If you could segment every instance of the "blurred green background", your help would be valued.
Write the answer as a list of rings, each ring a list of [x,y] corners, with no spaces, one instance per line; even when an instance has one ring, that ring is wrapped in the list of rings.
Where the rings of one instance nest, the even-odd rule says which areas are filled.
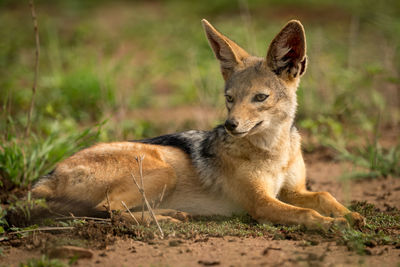
[[[269,42],[289,19],[299,19],[304,25],[307,37],[309,64],[298,91],[299,103],[297,123],[304,135],[304,150],[311,152],[321,146],[334,148],[339,155],[373,171],[380,156],[385,164],[385,172],[372,173],[377,176],[400,172],[398,161],[400,154],[398,134],[400,129],[400,1],[392,0],[384,1],[290,0],[155,1],[35,0],[40,36],[40,68],[37,92],[32,121],[32,134],[24,138],[34,73],[35,44],[33,25],[28,1],[0,0],[0,130],[2,134],[0,152],[0,174],[3,180],[10,179],[16,183],[26,185],[53,167],[56,162],[94,141],[106,141],[135,139],[189,129],[209,129],[224,119],[223,81],[216,61],[204,35],[200,20],[205,17],[220,30],[250,52],[265,57]],[[101,130],[95,126],[102,121]]]

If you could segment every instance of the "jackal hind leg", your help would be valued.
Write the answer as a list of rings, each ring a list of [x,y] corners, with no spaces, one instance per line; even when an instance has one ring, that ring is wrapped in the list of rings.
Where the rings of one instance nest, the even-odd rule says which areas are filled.
[[[306,190],[298,191],[282,190],[279,197],[283,202],[296,206],[306,208],[312,209],[316,211],[325,216],[334,217],[334,218],[341,217],[345,217],[349,222],[353,226],[360,227],[365,225],[365,220],[360,214],[356,212],[352,212],[345,207],[336,200],[330,193],[326,192],[311,192]]]
[[[129,195],[125,193],[120,193],[110,192],[104,200],[95,207],[95,210],[106,212],[109,210],[114,211],[121,211],[121,215],[123,220],[134,224],[138,222],[141,224],[146,225],[154,221],[153,217],[150,213],[145,204],[143,213],[142,211],[142,198],[137,190],[135,193],[130,192]],[[158,221],[168,221],[172,222],[177,223],[188,220],[191,216],[191,215],[185,212],[180,211],[171,209],[152,209],[152,210],[155,216]],[[151,196],[150,200],[159,193],[157,191],[153,191],[153,193],[148,195]],[[131,211],[129,212],[127,211],[127,207]],[[150,194],[152,190],[148,190]],[[151,189],[150,185],[148,188]]]
[[[185,212],[169,209],[157,209],[153,210],[155,217],[158,222],[164,222],[181,223],[187,221],[191,216],[190,214]],[[121,214],[124,221],[134,224],[146,225],[149,224],[154,223],[154,219],[150,213],[147,209],[145,212],[137,211],[133,212],[129,213],[130,212],[125,211]]]

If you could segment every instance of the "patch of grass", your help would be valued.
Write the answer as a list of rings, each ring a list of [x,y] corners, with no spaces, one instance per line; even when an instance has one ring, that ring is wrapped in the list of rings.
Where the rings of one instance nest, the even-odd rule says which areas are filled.
[[[42,256],[42,257],[38,259],[33,259],[29,260],[25,263],[21,263],[20,262],[19,267],[65,267],[70,265],[65,263],[57,259],[49,259],[47,256],[43,255]]]
[[[195,236],[200,235],[213,237],[232,236],[251,236],[255,237],[260,236],[268,236],[282,229],[266,224],[258,224],[247,215],[241,215],[243,216],[226,217],[222,216],[202,217],[195,218],[193,221],[184,223],[179,228],[177,234],[185,238],[192,238]],[[167,232],[176,231],[176,226],[167,224],[165,228],[167,228]],[[291,227],[287,229],[296,229],[296,227]]]
[[[400,244],[400,238],[397,233],[400,229],[400,212],[395,209],[389,212],[381,212],[374,205],[364,202],[353,202],[351,209],[358,212],[367,218],[367,225],[361,231],[352,229],[341,230],[330,233],[321,233],[313,231],[305,231],[301,226],[283,226],[267,224],[259,224],[248,215],[235,216],[231,217],[217,216],[195,217],[191,221],[178,224],[163,222],[160,223],[166,237],[174,237],[188,239],[197,239],[204,240],[208,237],[239,236],[240,237],[267,237],[279,240],[304,240],[306,245],[315,243],[314,237],[318,236],[324,240],[335,240],[360,254],[368,253],[366,248],[383,245],[395,245]],[[120,224],[105,226],[110,228],[96,227],[97,231],[102,231],[102,235],[111,232],[115,235],[129,236],[137,240],[148,241],[156,238],[157,229],[155,225],[145,226],[140,226]],[[84,234],[84,238],[90,238],[94,236],[89,233],[94,224],[80,224],[78,233]]]
[[[334,149],[339,152],[338,158],[342,160],[346,160],[350,162],[369,171],[354,172],[347,175],[346,174],[346,178],[362,178],[369,177],[373,178],[378,177],[386,177],[389,175],[400,176],[400,144],[397,145],[388,149],[383,148],[378,143],[374,144],[369,144],[365,146],[355,148],[351,153],[349,150],[344,147],[340,146],[334,146]]]
[[[400,229],[400,212],[397,208],[393,208],[386,212],[383,212],[378,209],[372,204],[365,201],[361,202],[354,201],[350,207],[354,211],[358,212],[367,218],[368,229],[375,230],[383,228],[387,228]]]
[[[102,123],[92,128],[88,128],[82,132],[76,131],[66,134],[61,131],[56,131],[44,138],[39,136],[33,135],[27,139],[19,139],[14,135],[10,135],[3,139],[0,145],[0,173],[3,181],[8,180],[13,184],[21,187],[25,187],[33,182],[41,176],[51,171],[57,162],[79,150],[90,145],[97,139],[100,134]]]
[[[0,217],[0,223],[3,222],[4,226],[8,226],[8,222],[6,220],[5,222],[5,217],[9,212],[13,213],[20,214],[21,218],[24,220],[29,222],[31,218],[31,211],[35,208],[37,207],[48,208],[44,199],[32,199],[31,194],[31,192],[28,192],[27,196],[25,199],[21,199],[15,198],[10,201],[10,205],[6,208],[4,213],[1,215],[4,217]]]
[[[59,87],[55,87],[61,92],[59,98],[54,99],[54,105],[57,106],[59,101],[64,101],[62,111],[66,114],[73,117],[79,121],[98,121],[102,116],[104,111],[114,106],[115,103],[114,88],[109,79],[104,81],[105,77],[100,77],[99,74],[95,74],[92,69],[85,69],[79,68],[62,77]]]
[[[358,135],[352,130],[346,130],[343,123],[328,116],[319,115],[316,119],[305,119],[300,121],[299,125],[304,129],[308,130],[310,134],[310,140],[306,143],[304,147],[306,151],[313,151],[318,146],[323,146],[332,148],[337,154],[337,159],[351,162],[362,170],[347,174],[342,178],[367,178],[386,177],[389,175],[400,176],[400,142],[388,148],[383,148],[379,142],[379,120],[373,124],[374,128],[372,142],[366,138],[363,140],[353,140]],[[368,137],[370,131],[364,131]],[[349,146],[350,139],[353,144]]]
[[[275,226],[268,224],[258,224],[248,215],[238,215],[233,217],[217,216],[194,217],[191,221],[178,224],[166,222],[159,222],[166,237],[168,238],[199,239],[205,241],[209,237],[237,236],[238,237],[268,237],[280,240],[288,239],[293,240],[299,240],[305,233],[303,229],[299,226]],[[134,225],[123,223],[105,224],[101,225],[90,221],[87,224],[78,224],[75,231],[81,239],[82,238],[94,241],[102,240],[110,234],[120,236],[128,236],[134,239],[146,242],[158,237],[158,233],[157,226],[153,224],[149,225]]]
[[[343,136],[344,133],[343,126],[341,123],[331,117],[322,115],[318,115],[317,118],[310,118],[304,119],[299,121],[299,126],[309,132],[310,136],[308,139],[308,141],[303,144],[305,151],[312,152],[316,148],[322,146],[329,146],[333,142],[341,144],[345,142],[346,137]]]
[[[200,19],[206,17],[225,33],[251,52],[260,56],[266,56],[267,43],[288,19],[286,8],[297,11],[290,15],[302,20],[306,28],[310,63],[299,92],[299,117],[316,119],[316,113],[331,117],[341,123],[368,128],[370,115],[377,109],[387,109],[384,117],[391,117],[387,121],[398,122],[399,114],[387,93],[399,80],[395,70],[399,61],[397,30],[400,24],[398,15],[399,7],[396,1],[387,1],[383,4],[372,2],[365,8],[357,1],[349,4],[327,0],[318,2],[309,0],[297,1],[246,1],[250,18],[245,19],[246,9],[240,2],[223,1],[216,3],[210,1],[191,3],[170,0],[156,3],[116,1],[111,4],[104,1],[89,5],[70,0],[67,5],[60,1],[38,1],[38,10],[42,57],[37,102],[39,107],[51,106],[59,112],[79,121],[98,120],[107,109],[120,109],[124,100],[129,109],[157,105],[154,95],[166,90],[173,100],[163,104],[170,106],[195,103],[223,105],[223,81],[219,73],[218,63],[214,58],[201,29]],[[13,114],[24,113],[29,102],[33,46],[30,19],[23,4],[14,4],[9,7],[11,11],[0,18],[3,27],[0,33],[5,37],[0,50],[0,95],[11,95]],[[341,19],[324,18],[325,9],[336,15]],[[318,18],[311,14],[321,14]],[[5,10],[10,4],[4,4]],[[353,26],[354,34],[349,30]],[[263,19],[269,17],[268,23]]]
[[[305,246],[318,244],[322,241],[330,242],[334,241],[361,255],[371,253],[370,248],[384,245],[395,246],[400,245],[400,211],[394,208],[386,212],[382,212],[373,205],[366,202],[353,202],[350,209],[365,216],[367,224],[361,230],[349,229],[337,229],[327,233],[315,231],[306,231],[300,226],[284,226],[268,224],[259,224],[248,215],[238,215],[230,217],[220,216],[197,216],[189,221],[178,224],[166,222],[160,222],[166,238],[191,239],[197,242],[206,242],[209,237],[224,237],[228,236],[245,237],[260,237],[277,240],[293,240],[302,241]],[[133,225],[120,220],[116,211],[114,220],[97,222],[90,220],[81,219],[47,222],[52,226],[74,226],[75,228],[68,237],[62,236],[60,240],[55,237],[51,244],[66,244],[102,248],[107,244],[112,244],[115,240],[114,236],[126,237],[145,242],[151,242],[159,237],[156,225]],[[22,234],[19,238],[28,238],[32,233]]]
[[[349,229],[347,230],[343,230],[340,242],[344,244],[351,250],[356,252],[361,255],[370,254],[370,253],[367,247],[374,247],[384,245],[388,245],[393,244],[397,241],[398,243],[398,237],[397,239],[390,235],[389,235],[383,231],[371,232],[364,233],[353,229]]]
[[[373,205],[366,202],[353,202],[351,209],[360,213],[367,219],[367,225],[360,231],[352,229],[341,230],[341,236],[340,243],[344,244],[351,250],[356,251],[359,255],[370,254],[369,248],[371,248],[382,245],[400,245],[400,237],[398,234],[400,230],[400,210],[394,209],[389,212],[382,212]]]
[[[375,123],[372,142],[368,141],[365,145],[362,144],[350,150],[346,146],[346,142],[338,142],[328,138],[327,145],[331,147],[338,152],[338,158],[341,160],[346,160],[351,162],[355,165],[367,171],[354,172],[346,175],[344,178],[360,178],[369,177],[373,178],[378,177],[386,177],[389,175],[400,176],[400,143],[388,148],[382,148],[379,142],[379,120]]]

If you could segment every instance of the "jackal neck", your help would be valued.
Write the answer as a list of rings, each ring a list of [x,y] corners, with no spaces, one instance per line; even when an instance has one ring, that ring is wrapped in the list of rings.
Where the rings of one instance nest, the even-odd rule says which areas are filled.
[[[290,129],[292,125],[292,119],[282,124],[278,127],[271,129],[266,130],[258,134],[247,137],[248,140],[253,146],[262,151],[264,151],[271,155],[280,154],[285,148],[290,146]]]

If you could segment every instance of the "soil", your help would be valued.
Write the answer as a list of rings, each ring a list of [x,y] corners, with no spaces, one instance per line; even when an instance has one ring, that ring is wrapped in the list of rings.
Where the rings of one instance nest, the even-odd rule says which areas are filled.
[[[368,266],[399,266],[400,260],[400,246],[386,246],[378,245],[367,248],[367,255],[359,255],[333,239],[328,239],[319,234],[306,233],[300,236],[286,236],[284,240],[276,240],[272,236],[252,237],[234,237],[230,236],[216,237],[201,237],[188,239],[170,236],[163,240],[157,238],[144,242],[134,240],[128,235],[113,232],[109,229],[98,227],[93,223],[88,232],[82,235],[79,230],[59,232],[46,232],[33,234],[26,238],[17,239],[0,243],[1,254],[0,259],[0,265],[18,266],[20,262],[24,262],[32,258],[40,258],[43,253],[51,254],[53,248],[67,244],[71,246],[71,242],[60,242],[60,240],[68,240],[79,234],[84,237],[97,240],[93,242],[75,241],[74,246],[87,249],[86,254],[89,258],[83,257],[72,264],[78,266],[353,266],[357,265]],[[366,201],[373,204],[382,211],[389,212],[400,208],[400,181],[399,177],[353,180],[341,180],[342,175],[354,169],[352,165],[348,163],[335,161],[329,151],[322,149],[313,153],[304,155],[308,170],[308,185],[312,191],[327,191],[331,193],[341,202],[347,205],[352,201]]]

